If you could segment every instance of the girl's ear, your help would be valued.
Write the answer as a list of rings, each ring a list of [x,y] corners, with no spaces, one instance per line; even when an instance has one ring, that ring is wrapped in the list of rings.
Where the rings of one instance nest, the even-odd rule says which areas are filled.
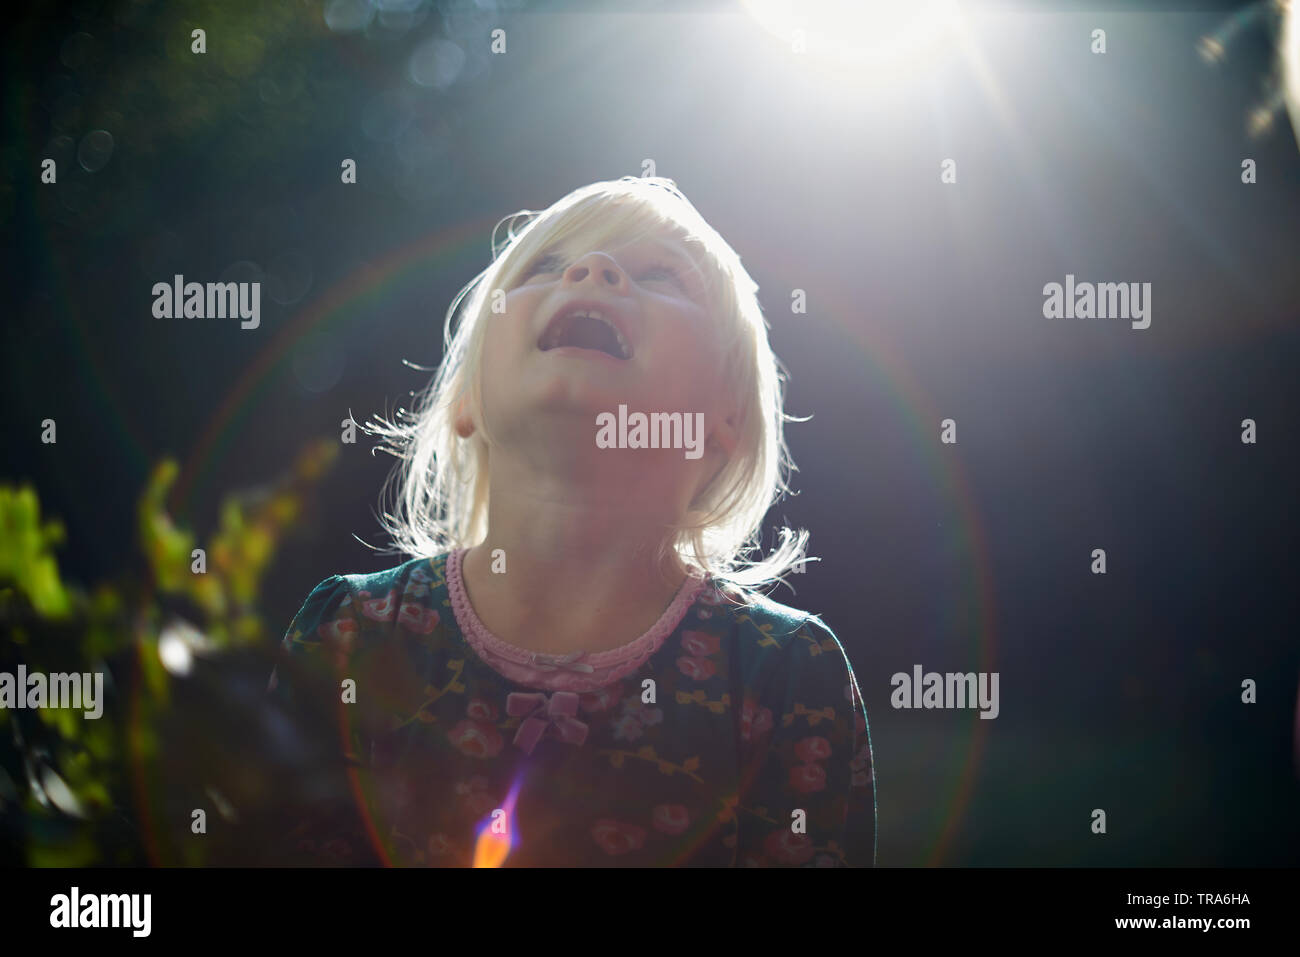
[[[692,507],[709,490],[735,454],[739,443],[739,431],[740,413],[735,410],[726,410],[720,413],[723,417],[715,419],[712,432],[707,443],[711,448],[709,459],[712,469],[711,474],[695,492],[692,501]]]
[[[468,438],[474,433],[475,429],[473,418],[470,411],[469,395],[464,395],[457,401],[453,421],[456,434],[462,438]]]
[[[739,427],[740,413],[735,410],[730,410],[721,420],[715,421],[713,437],[725,451],[728,458],[734,455],[739,441]]]

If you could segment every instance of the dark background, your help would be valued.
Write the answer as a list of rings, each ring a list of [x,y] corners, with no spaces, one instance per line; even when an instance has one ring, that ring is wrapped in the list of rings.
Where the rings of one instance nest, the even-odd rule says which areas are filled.
[[[633,174],[651,157],[738,251],[759,285],[773,345],[789,373],[788,412],[814,418],[788,428],[798,492],[770,516],[810,530],[818,564],[772,598],[822,615],[846,647],[866,698],[876,762],[881,865],[1294,865],[1300,845],[1296,726],[1300,666],[1296,598],[1300,153],[1284,107],[1264,135],[1251,136],[1248,115],[1269,98],[1278,26],[1266,10],[1234,37],[1225,63],[1210,67],[1195,51],[1238,7],[990,7],[972,42],[977,51],[857,86],[809,70],[732,5],[390,2],[350,30],[337,3],[88,3],[11,9],[4,52],[3,209],[6,231],[1,480],[30,481],[70,534],[59,556],[65,577],[88,582],[136,564],[134,503],[152,461],[173,454],[185,467],[171,502],[177,521],[210,530],[222,491],[266,482],[308,438],[338,436],[340,419],[390,412],[430,378],[401,364],[437,365],[445,311],[456,291],[488,263],[491,225],[516,210],[544,208],[578,185]],[[354,539],[385,545],[373,512],[392,461],[364,438],[343,455],[272,569],[262,603],[266,621],[287,623],[310,589],[328,575],[396,565]],[[179,272],[192,281],[263,278],[262,324],[153,319],[151,286]],[[913,668],[1000,672],[1001,715],[892,709],[890,675]],[[1042,286],[1076,279],[1153,283],[1150,329],[1115,320],[1044,320]],[[59,160],[58,185],[39,184],[43,157]],[[488,54],[488,31],[507,29],[507,54]],[[958,445],[939,444],[939,421],[958,421]],[[939,184],[942,158],[958,160],[958,184]],[[357,159],[358,184],[340,184],[341,158]],[[189,53],[193,27],[207,29],[208,54]],[[58,445],[39,443],[43,418],[58,421]],[[1257,160],[1258,184],[1240,183],[1241,158]],[[1240,443],[1241,419],[1258,422],[1258,445]],[[1108,574],[1089,573],[1094,547],[1107,549]],[[808,315],[790,314],[793,288],[807,290]],[[1108,834],[1090,833],[1091,809],[1107,810]],[[1105,27],[1109,52],[1092,55],[1088,35]],[[1258,682],[1258,704],[1240,703],[1242,679]]]

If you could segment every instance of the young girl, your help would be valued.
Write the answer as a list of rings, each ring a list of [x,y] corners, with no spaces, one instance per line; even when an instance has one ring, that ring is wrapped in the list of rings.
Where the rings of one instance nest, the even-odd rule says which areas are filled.
[[[866,714],[852,669],[836,636],[818,619],[755,593],[799,562],[806,536],[783,531],[783,546],[765,560],[748,561],[768,507],[787,488],[781,380],[753,283],[734,252],[668,179],[628,178],[578,189],[542,213],[516,214],[489,267],[458,295],[447,315],[445,359],[416,412],[369,424],[401,457],[396,508],[383,519],[401,552],[419,557],[384,572],[330,577],[312,591],[283,639],[293,673],[307,675],[299,656],[325,674],[344,749],[351,756],[351,824],[334,819],[304,823],[295,847],[323,862],[456,866],[872,866],[875,859],[875,794]],[[294,700],[283,666],[271,684],[284,701]]]

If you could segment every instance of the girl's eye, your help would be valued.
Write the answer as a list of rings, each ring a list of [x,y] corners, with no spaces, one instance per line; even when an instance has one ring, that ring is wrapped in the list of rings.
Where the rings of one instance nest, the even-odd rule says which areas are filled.
[[[666,264],[657,263],[649,266],[640,274],[640,281],[665,280],[672,282],[685,291],[686,285],[679,271],[675,268]],[[557,254],[548,254],[541,257],[525,270],[523,278],[529,278],[538,274],[563,272],[565,267],[563,257]]]
[[[544,256],[527,269],[525,275],[530,276],[540,273],[553,272],[561,272],[562,262],[559,256],[553,254]]]
[[[680,287],[685,288],[684,282],[677,270],[669,266],[660,264],[656,264],[648,268],[642,275],[643,280],[654,275],[659,274],[665,276]]]

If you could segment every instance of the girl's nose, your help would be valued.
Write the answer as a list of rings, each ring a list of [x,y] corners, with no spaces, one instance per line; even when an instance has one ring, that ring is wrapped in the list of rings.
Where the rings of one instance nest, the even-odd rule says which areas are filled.
[[[590,280],[597,285],[619,292],[627,287],[627,277],[614,259],[607,254],[593,251],[577,260],[565,271],[564,280],[566,285],[577,285]]]

